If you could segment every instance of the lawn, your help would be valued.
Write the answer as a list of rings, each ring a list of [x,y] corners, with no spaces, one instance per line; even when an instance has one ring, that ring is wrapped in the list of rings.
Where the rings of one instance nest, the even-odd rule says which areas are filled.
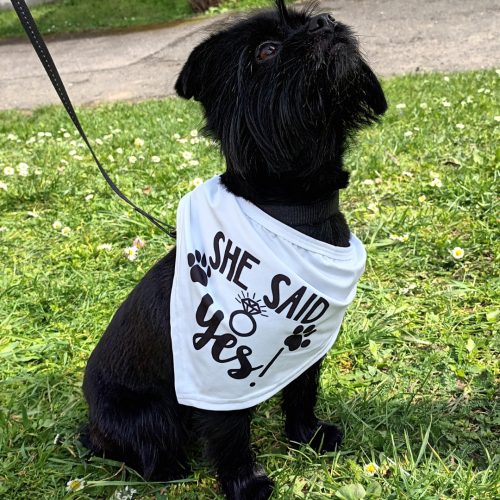
[[[30,9],[37,23],[42,34],[66,34],[138,27],[165,23],[189,18],[194,16],[187,0],[142,0],[138,2],[134,0],[57,0],[48,4],[35,6]],[[0,39],[24,36],[24,32],[14,11],[0,11]],[[228,10],[242,10],[246,9],[271,6],[273,0],[222,0],[220,7],[210,9],[209,14],[224,12]]]
[[[347,166],[352,173],[350,187],[341,195],[341,205],[353,230],[367,245],[368,261],[356,301],[348,312],[340,338],[328,356],[322,378],[319,415],[340,423],[346,432],[341,451],[319,456],[309,447],[291,451],[283,437],[279,397],[260,405],[252,428],[258,457],[277,484],[275,498],[344,498],[493,500],[500,497],[499,329],[498,224],[497,184],[500,153],[498,88],[500,70],[445,75],[439,74],[398,77],[383,82],[391,108],[380,124],[362,133],[348,153]],[[131,488],[138,490],[135,498],[178,499],[218,498],[215,480],[199,457],[193,464],[194,474],[184,482],[171,485],[147,483],[118,463],[89,456],[78,442],[78,430],[87,415],[80,387],[86,360],[117,307],[149,267],[174,243],[127,207],[108,189],[61,107],[49,107],[28,114],[0,112],[0,437],[0,497],[12,500],[31,498],[128,498]],[[197,104],[173,99],[80,109],[80,117],[100,156],[119,186],[145,209],[172,224],[179,199],[199,181],[220,172],[224,165],[215,146],[201,136],[202,116]],[[130,262],[123,252],[138,235],[147,243]],[[67,495],[68,480],[85,479],[84,489]]]

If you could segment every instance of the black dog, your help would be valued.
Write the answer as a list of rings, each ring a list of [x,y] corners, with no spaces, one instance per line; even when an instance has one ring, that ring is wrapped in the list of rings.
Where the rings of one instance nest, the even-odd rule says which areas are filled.
[[[205,111],[207,132],[220,143],[227,165],[222,181],[229,191],[248,200],[282,222],[311,237],[339,247],[349,247],[350,232],[344,217],[338,210],[338,190],[347,187],[348,175],[343,169],[343,155],[349,138],[361,127],[375,121],[388,107],[378,80],[360,55],[357,40],[350,29],[327,14],[315,15],[310,8],[300,12],[284,6],[283,0],[277,0],[277,10],[257,13],[212,35],[192,52],[177,81],[176,90],[181,97],[200,101]],[[251,410],[211,411],[180,405],[175,394],[169,307],[176,253],[175,248],[151,269],[118,310],[90,358],[86,371],[83,388],[89,407],[90,423],[81,440],[94,452],[123,461],[140,472],[146,479],[167,480],[181,477],[187,473],[187,449],[192,435],[203,437],[208,457],[228,498],[237,499],[269,498],[273,483],[255,462],[250,446]],[[318,361],[283,390],[283,407],[286,417],[285,432],[293,443],[309,443],[312,447],[326,451],[335,449],[341,440],[341,431],[333,425],[318,421],[314,414],[320,366]]]

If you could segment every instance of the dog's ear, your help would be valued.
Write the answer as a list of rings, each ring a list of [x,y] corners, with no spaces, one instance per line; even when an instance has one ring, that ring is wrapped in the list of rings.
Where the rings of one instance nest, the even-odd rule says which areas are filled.
[[[191,53],[187,61],[184,65],[179,75],[175,85],[175,90],[180,97],[187,99],[193,98],[196,100],[200,100],[200,94],[202,90],[203,82],[206,81],[207,71],[210,68],[211,50],[213,43],[213,36],[197,46]]]
[[[175,90],[179,96],[186,99],[195,98],[199,95],[201,84],[201,71],[200,64],[203,64],[203,60],[201,56],[203,43],[194,49],[189,56],[180,73],[175,84]]]
[[[369,66],[363,60],[362,67],[364,86],[365,100],[368,105],[376,115],[382,115],[387,109],[387,102],[383,91],[379,81]]]

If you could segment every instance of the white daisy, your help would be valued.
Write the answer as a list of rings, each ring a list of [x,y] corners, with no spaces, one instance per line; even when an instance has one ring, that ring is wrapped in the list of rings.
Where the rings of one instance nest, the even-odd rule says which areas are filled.
[[[132,245],[138,249],[140,249],[144,248],[145,244],[144,239],[143,241],[140,237],[136,237],[133,242]]]
[[[133,246],[132,246],[124,249],[124,254],[126,258],[130,261],[133,261],[137,259],[137,254],[138,250],[137,247]]]
[[[82,490],[85,486],[85,480],[83,479],[72,479],[67,482],[66,489],[69,492],[74,492]]]
[[[379,466],[376,464],[372,462],[373,463],[366,464],[364,467],[364,471],[366,475],[370,476],[370,477],[375,475],[378,471],[379,470]]]
[[[459,260],[461,260],[464,256],[465,252],[464,251],[461,247],[456,247],[451,250],[451,253],[454,259]]]

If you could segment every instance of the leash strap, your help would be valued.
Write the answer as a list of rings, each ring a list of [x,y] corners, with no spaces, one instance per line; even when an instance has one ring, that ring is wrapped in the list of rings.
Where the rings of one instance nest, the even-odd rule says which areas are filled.
[[[10,0],[25,31],[33,46],[55,89],[60,99],[72,121],[91,153],[102,175],[113,191],[123,200],[135,209],[139,213],[145,217],[158,228],[173,238],[175,238],[175,227],[162,222],[139,207],[134,203],[117,187],[101,164],[96,155],[81,125],[56,67],[48,49],[28,8],[24,0]]]

